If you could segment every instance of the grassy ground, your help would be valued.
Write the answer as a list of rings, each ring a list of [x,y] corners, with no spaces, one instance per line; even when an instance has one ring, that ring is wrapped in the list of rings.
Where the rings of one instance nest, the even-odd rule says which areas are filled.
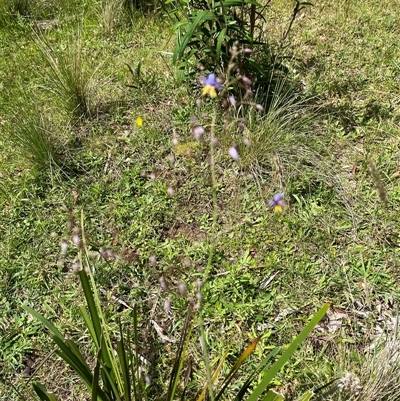
[[[20,305],[26,303],[49,318],[62,330],[87,344],[88,338],[76,308],[83,300],[73,269],[77,253],[71,245],[63,258],[59,247],[63,239],[69,242],[83,212],[98,287],[104,291],[104,306],[114,328],[117,311],[128,324],[131,316],[115,299],[139,306],[142,352],[151,363],[149,370],[154,396],[164,390],[177,344],[163,342],[150,321],[163,327],[169,338],[179,338],[188,301],[175,290],[163,292],[158,279],[163,275],[173,290],[182,282],[193,297],[207,259],[213,211],[206,147],[192,140],[190,117],[196,114],[204,125],[210,121],[207,112],[200,115],[195,103],[202,90],[196,82],[179,85],[169,54],[173,46],[174,31],[167,20],[135,13],[132,24],[110,20],[105,11],[91,3],[77,2],[73,8],[37,18],[58,18],[54,25],[40,27],[20,18],[1,21],[0,72],[0,193],[1,197],[0,290],[0,347],[2,351],[0,395],[18,400],[8,385],[31,371],[65,399],[84,399],[75,380],[53,354],[41,324],[28,317]],[[235,355],[255,336],[264,333],[253,362],[247,365],[248,372],[271,347],[288,343],[323,302],[331,300],[333,307],[328,317],[276,379],[276,388],[290,398],[305,389],[318,387],[349,370],[359,374],[369,357],[364,352],[380,333],[392,336],[399,292],[399,165],[399,53],[397,36],[400,19],[395,3],[387,1],[328,1],[305,10],[293,27],[287,51],[290,74],[299,80],[304,102],[286,100],[270,115],[252,115],[249,121],[250,146],[236,163],[226,153],[233,140],[222,137],[216,160],[219,206],[217,243],[211,279],[204,290],[204,315],[208,341],[214,363],[232,342]],[[53,57],[67,57],[80,50],[84,84],[90,89],[86,119],[72,118],[61,95],[45,90],[52,84],[48,53]],[[44,130],[53,147],[55,164],[35,166],[35,160],[23,153],[16,136],[24,122],[30,123],[40,111]],[[286,1],[276,1],[271,12],[271,36],[279,38],[291,15]],[[267,204],[273,193],[284,191],[289,207],[281,214],[271,213]],[[194,342],[190,350],[196,383],[204,383],[201,352]],[[134,78],[126,64],[137,70],[140,61],[142,71]],[[164,310],[165,299],[171,300],[172,314]],[[143,127],[134,123],[139,116],[143,118]],[[173,145],[172,137],[179,137],[179,145]],[[286,99],[283,89],[277,96]]]

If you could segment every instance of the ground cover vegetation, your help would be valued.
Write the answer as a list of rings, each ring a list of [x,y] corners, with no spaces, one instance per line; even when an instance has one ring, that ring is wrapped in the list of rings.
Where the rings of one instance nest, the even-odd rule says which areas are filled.
[[[1,230],[0,253],[0,394],[2,399],[117,400],[227,399],[304,400],[399,400],[400,347],[397,336],[399,261],[399,79],[398,10],[393,1],[328,1],[318,4],[282,1],[202,1],[54,0],[50,1],[0,0],[0,174]]]

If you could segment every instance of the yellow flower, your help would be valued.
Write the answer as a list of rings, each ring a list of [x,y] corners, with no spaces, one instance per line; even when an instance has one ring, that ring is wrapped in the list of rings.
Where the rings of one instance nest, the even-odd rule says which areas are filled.
[[[141,117],[138,117],[135,121],[136,125],[140,127],[143,125],[143,121]]]
[[[283,209],[281,205],[278,205],[274,207],[274,212],[279,213],[280,213],[284,210]]]

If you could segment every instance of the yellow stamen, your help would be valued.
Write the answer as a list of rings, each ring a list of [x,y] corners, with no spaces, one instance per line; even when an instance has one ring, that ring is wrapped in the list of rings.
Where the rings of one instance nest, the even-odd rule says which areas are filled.
[[[274,208],[274,212],[279,213],[283,211],[283,210],[282,206],[278,205],[277,204]]]
[[[216,91],[214,86],[210,85],[206,85],[203,89],[202,94],[204,97],[207,93],[211,98],[215,98],[217,95]]]

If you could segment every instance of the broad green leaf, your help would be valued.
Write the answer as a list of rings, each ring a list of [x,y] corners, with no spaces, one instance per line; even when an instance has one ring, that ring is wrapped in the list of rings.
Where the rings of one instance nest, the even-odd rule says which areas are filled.
[[[271,382],[275,376],[282,368],[301,344],[315,327],[323,317],[328,310],[331,304],[326,303],[315,315],[301,332],[291,343],[283,354],[275,363],[267,373],[266,373],[261,381],[253,391],[249,397],[247,401],[257,401],[259,397],[262,393],[268,386]]]

